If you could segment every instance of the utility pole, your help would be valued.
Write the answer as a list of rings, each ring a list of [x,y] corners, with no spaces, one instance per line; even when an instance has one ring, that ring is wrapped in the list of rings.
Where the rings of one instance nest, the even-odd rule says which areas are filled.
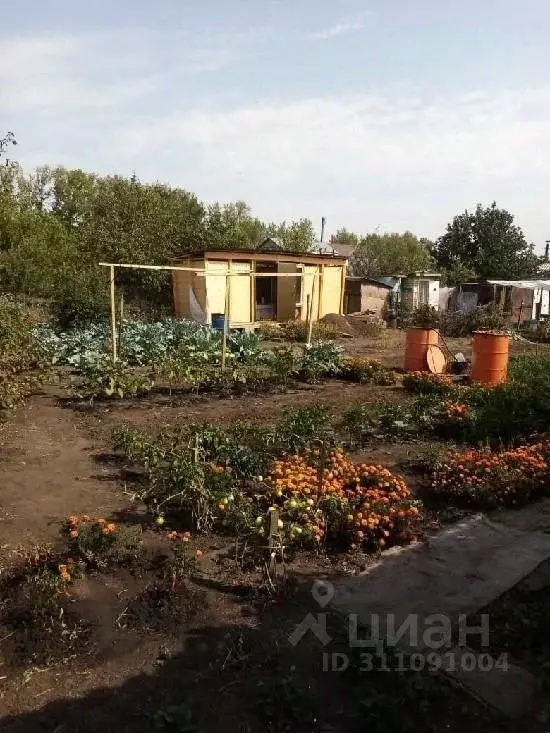
[[[322,217],[321,229],[320,242],[323,243],[324,239],[324,235],[326,222],[326,218],[324,217]]]

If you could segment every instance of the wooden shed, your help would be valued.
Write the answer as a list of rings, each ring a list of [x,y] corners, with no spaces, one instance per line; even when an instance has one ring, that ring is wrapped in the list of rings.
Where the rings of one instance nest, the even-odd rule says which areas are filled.
[[[174,308],[176,315],[209,324],[213,314],[225,314],[227,293],[229,304],[229,316],[232,327],[252,326],[259,321],[307,320],[307,305],[311,302],[312,319],[317,320],[330,313],[342,314],[347,258],[335,254],[286,252],[274,249],[207,250],[183,256],[172,263],[177,266],[192,268],[205,273],[179,270],[172,271]]]
[[[374,314],[382,319],[386,319],[390,310],[392,293],[394,289],[392,285],[382,281],[359,276],[350,276],[346,278],[344,308],[346,314],[357,313],[369,313]]]

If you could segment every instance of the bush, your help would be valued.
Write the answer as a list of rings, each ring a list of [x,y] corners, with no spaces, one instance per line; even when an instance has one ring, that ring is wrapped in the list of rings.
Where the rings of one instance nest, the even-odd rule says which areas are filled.
[[[458,337],[467,336],[475,331],[482,330],[504,330],[510,327],[505,315],[498,307],[491,305],[477,307],[469,314],[458,312],[446,311],[442,311],[440,315],[440,322],[439,327],[444,336],[453,337]]]
[[[40,382],[38,371],[41,367],[39,352],[33,334],[32,324],[20,305],[15,301],[7,296],[0,296],[0,409],[11,409],[24,400]]]
[[[450,376],[442,374],[434,374],[427,372],[411,372],[404,375],[403,380],[403,386],[406,391],[413,394],[445,394],[449,392],[453,389],[453,381]]]
[[[432,307],[425,305],[412,311],[402,308],[399,313],[399,323],[403,328],[418,327],[438,329],[445,337],[465,337],[478,330],[502,330],[509,327],[505,314],[497,307],[491,304],[474,308],[470,313],[446,310],[437,310]]]
[[[60,572],[66,581],[70,580],[71,566],[75,563],[80,563],[84,569],[107,569],[112,567],[131,564],[139,558],[141,553],[141,540],[139,532],[132,528],[121,527],[102,518],[93,519],[86,515],[72,515],[67,520],[63,528],[62,532],[67,544],[67,552],[71,561],[69,565],[65,564],[60,565]]]
[[[308,325],[306,321],[296,320],[292,320],[286,322],[278,323],[266,321],[262,323],[258,331],[260,336],[265,339],[283,339],[287,341],[306,343],[308,334]],[[331,340],[337,338],[340,334],[338,329],[334,324],[317,321],[312,324],[312,340],[316,341]]]
[[[344,379],[355,382],[376,384],[382,386],[387,386],[395,384],[396,379],[395,374],[391,369],[382,365],[379,361],[362,357],[346,357],[343,361],[340,374]]]
[[[499,506],[520,506],[548,492],[548,483],[550,479],[550,445],[547,439],[534,444],[499,452],[492,452],[486,449],[451,453],[433,475],[432,490],[435,496],[474,508],[489,509]]]

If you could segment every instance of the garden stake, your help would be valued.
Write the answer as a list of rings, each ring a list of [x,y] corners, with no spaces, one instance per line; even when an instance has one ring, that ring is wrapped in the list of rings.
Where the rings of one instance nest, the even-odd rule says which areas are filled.
[[[270,556],[270,562],[269,564],[270,572],[272,572],[275,566],[276,555],[275,550],[275,538],[279,533],[279,511],[276,509],[270,512],[270,523],[268,545]]]
[[[115,297],[115,269],[114,265],[110,265],[110,304],[111,326],[112,356],[113,364],[116,364],[117,359],[116,326]]]
[[[123,352],[122,351],[122,335],[123,329],[124,307],[124,294],[122,291],[120,298],[120,305],[119,324],[118,343],[119,353]]]
[[[222,343],[222,349],[221,366],[223,372],[226,366],[227,342],[228,330],[229,326],[230,296],[231,276],[229,273],[226,277],[225,299],[224,320],[224,325]]]

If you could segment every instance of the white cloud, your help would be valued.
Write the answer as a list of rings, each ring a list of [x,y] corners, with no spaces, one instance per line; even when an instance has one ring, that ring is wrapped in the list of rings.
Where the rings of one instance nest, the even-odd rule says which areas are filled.
[[[489,203],[494,199],[533,218],[533,207],[544,206],[541,191],[550,173],[550,160],[541,154],[550,136],[550,87],[493,93],[481,91],[423,101],[361,94],[215,110],[202,109],[188,110],[142,125],[126,126],[116,139],[116,150],[125,158],[143,160],[147,175],[171,178],[210,199],[247,199],[267,217],[310,215],[337,212],[338,224],[362,228],[411,228],[422,234],[435,235],[451,215],[478,201]],[[167,172],[163,175],[147,162],[146,152],[151,140],[155,141],[155,162]],[[171,162],[186,160],[187,177]]]
[[[120,108],[129,103],[161,89],[171,77],[178,75],[187,76],[200,73],[216,71],[233,63],[238,56],[236,50],[201,39],[202,46],[184,36],[172,44],[165,44],[151,32],[138,29],[130,29],[124,33],[106,32],[75,36],[62,36],[26,37],[0,41],[0,98],[3,109],[10,112],[31,111],[54,112],[79,108]]]
[[[344,19],[327,28],[312,32],[308,34],[308,38],[315,40],[329,40],[335,37],[347,34],[356,31],[362,30],[366,24],[367,18],[371,16],[372,12],[365,12],[352,19]]]
[[[359,230],[410,228],[422,235],[435,236],[455,213],[480,201],[488,204],[494,199],[515,213],[531,238],[544,241],[548,236],[546,191],[550,170],[550,160],[544,154],[550,134],[550,86],[496,92],[488,89],[473,89],[446,96],[405,95],[401,92],[345,94],[295,100],[281,99],[227,107],[213,93],[208,107],[185,95],[188,75],[209,73],[232,64],[255,47],[251,37],[231,39],[216,35],[165,43],[145,30],[129,30],[124,35],[105,33],[73,37],[26,38],[0,42],[0,105],[6,117],[5,127],[16,131],[19,141],[18,153],[25,165],[62,164],[105,172],[137,173],[144,179],[158,179],[185,186],[207,200],[247,200],[266,220],[327,215],[331,227],[345,226]]]

